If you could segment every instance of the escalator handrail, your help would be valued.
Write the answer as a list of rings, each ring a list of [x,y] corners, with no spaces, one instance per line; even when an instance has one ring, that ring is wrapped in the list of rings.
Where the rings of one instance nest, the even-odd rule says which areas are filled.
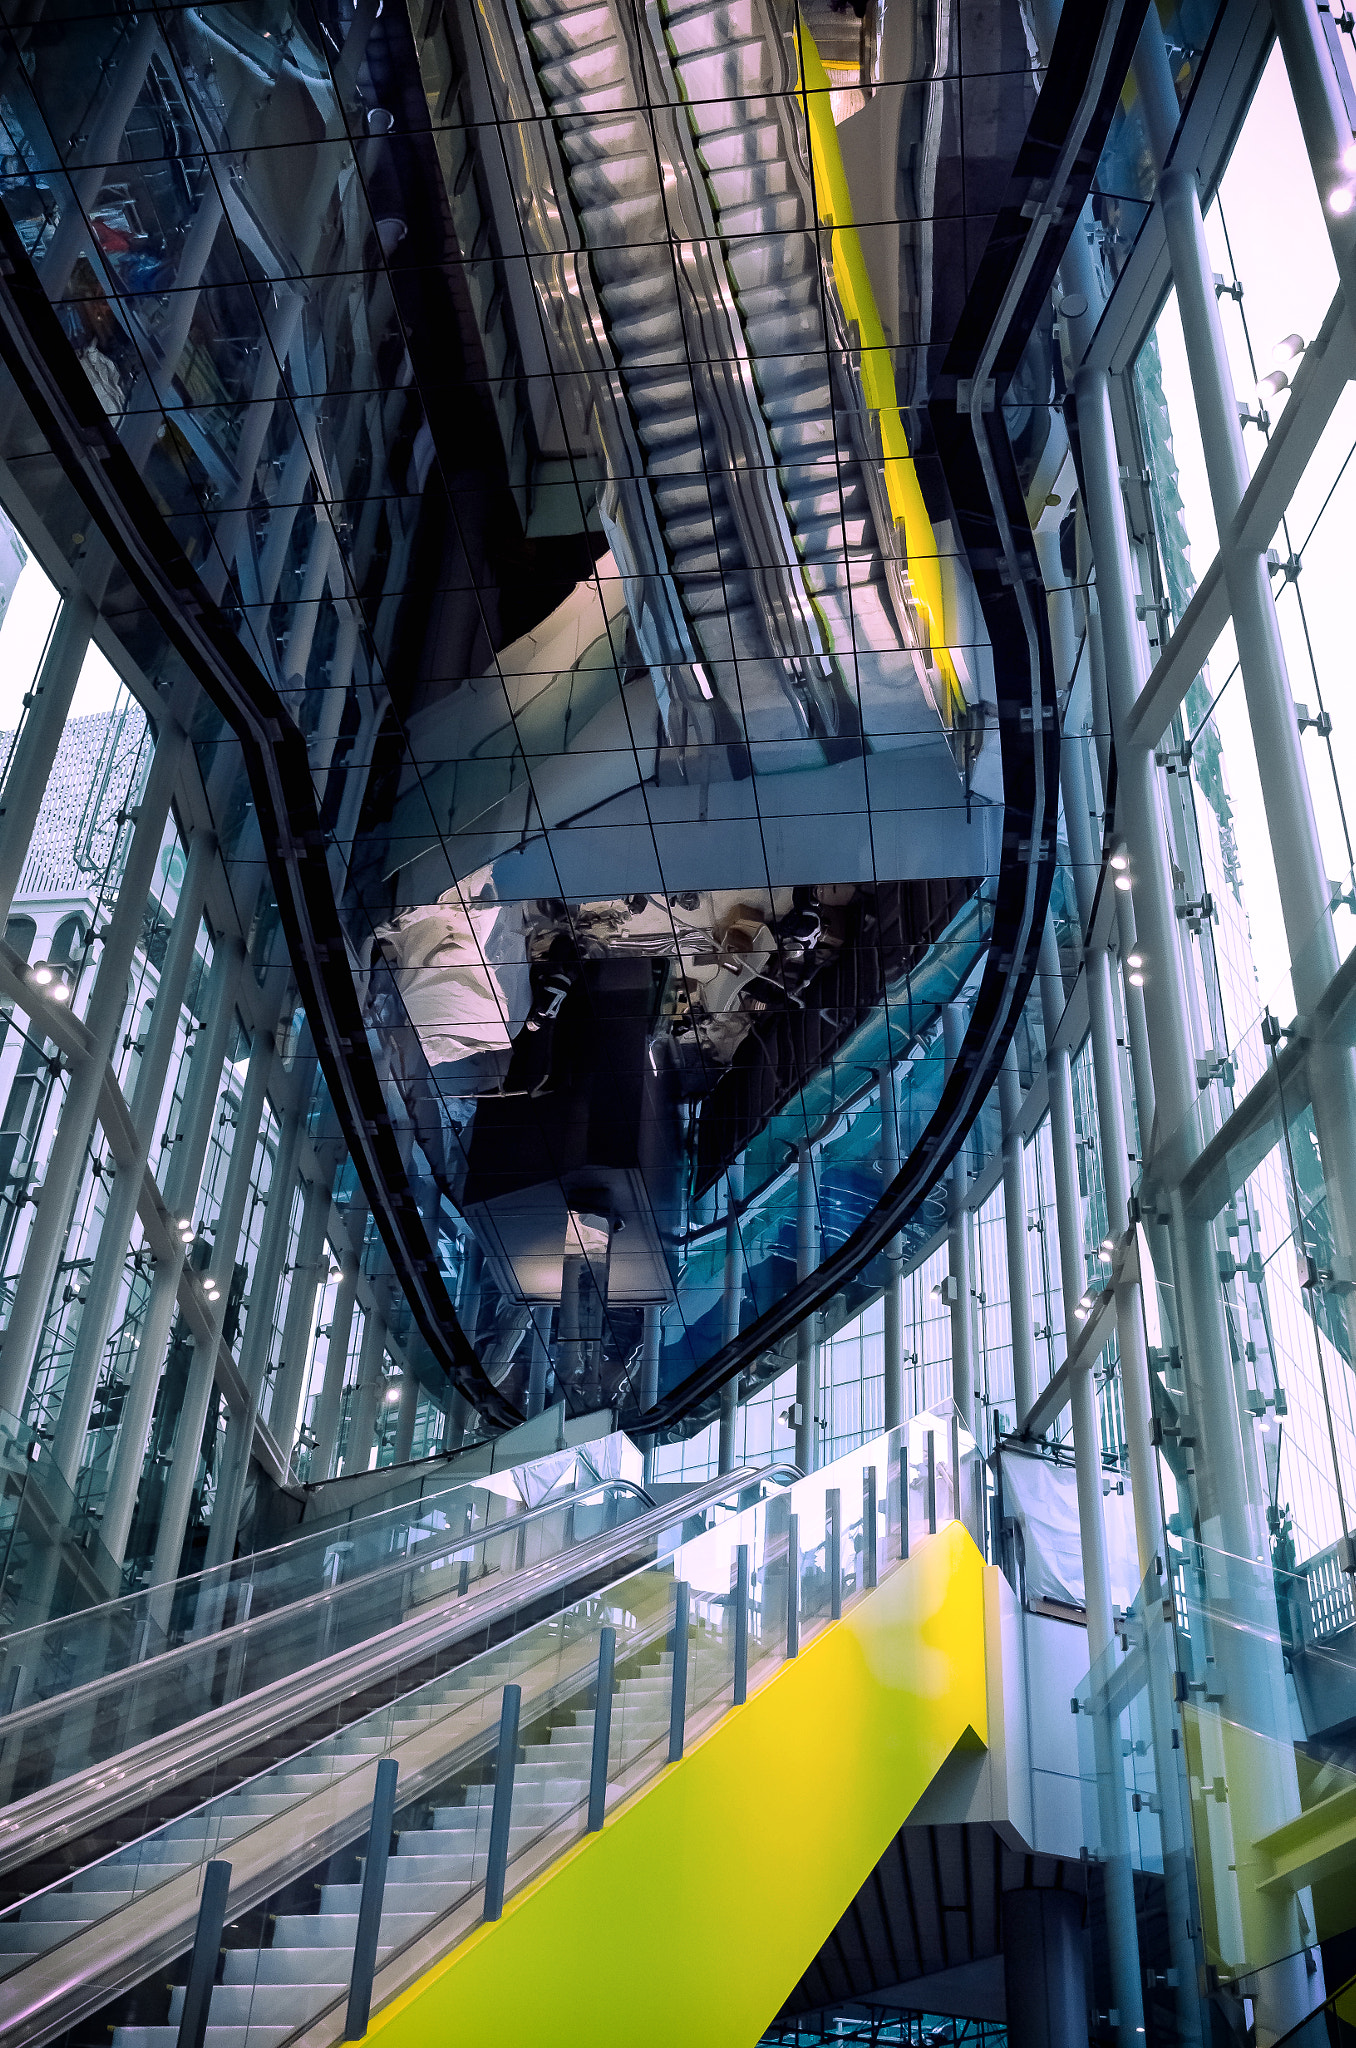
[[[705,1483],[671,1503],[554,1558],[537,1561],[485,1591],[435,1603],[355,1648],[348,1647],[310,1666],[304,1677],[291,1673],[239,1701],[231,1701],[9,1805],[0,1815],[0,1874],[55,1851],[98,1820],[111,1820],[155,1791],[158,1799],[176,1784],[219,1766],[244,1749],[286,1733],[287,1728],[399,1674],[401,1668],[486,1632],[530,1606],[536,1621],[542,1604],[634,1557],[638,1544],[724,1498],[777,1477],[777,1468],[743,1468]]]
[[[390,1559],[333,1586],[321,1588],[252,1614],[227,1627],[193,1636],[74,1686],[26,1703],[11,1714],[0,1716],[0,1743],[53,1710],[70,1710],[136,1680],[139,1674],[163,1671],[167,1666],[236,1645],[287,1616],[299,1622],[320,1606],[337,1606],[345,1594],[369,1589],[416,1569],[428,1567],[458,1551],[521,1532],[548,1514],[592,1501],[603,1492],[631,1494],[653,1509],[653,1497],[635,1483],[619,1478],[599,1481],[595,1486],[541,1502],[537,1507],[467,1532],[422,1544],[414,1551]],[[102,1608],[81,1611],[98,1615]]]

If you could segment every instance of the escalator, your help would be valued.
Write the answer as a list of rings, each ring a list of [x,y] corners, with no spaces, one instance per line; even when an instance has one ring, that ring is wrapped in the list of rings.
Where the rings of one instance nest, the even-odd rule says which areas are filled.
[[[598,1940],[625,1944],[629,1981],[665,1985],[649,2037],[753,2041],[912,1805],[957,1743],[986,1740],[984,1565],[959,1521],[935,1531],[941,1504],[971,1500],[974,1462],[953,1431],[950,1449],[888,1437],[789,1487],[775,1474],[737,1473],[348,1650],[343,1684],[323,1659],[276,1693],[185,1721],[176,1748],[193,1762],[139,1778],[135,1749],[80,1779],[77,1815],[66,1784],[6,1812],[0,1866],[11,1904],[0,1917],[0,2030],[5,2040],[156,2048],[177,2041],[207,1865],[230,1864],[224,1934],[210,1937],[209,2048],[270,2048],[343,2039],[379,1762],[397,1765],[393,1842],[381,1901],[371,2031],[414,2042],[474,2031],[498,2039],[635,2038],[635,2018],[597,1988]],[[486,1918],[486,1878],[508,1899],[502,1919]],[[768,1840],[795,1866],[795,1883],[782,1885]],[[575,2020],[538,2005],[555,1983]]]
[[[365,1595],[381,1604],[401,1561],[418,1563],[417,1578],[441,1598],[451,1565],[459,1581],[476,1582],[510,1558],[520,1564],[629,1518],[651,1503],[638,1484],[643,1462],[624,1437],[613,1436],[590,1446],[591,1456],[572,1450],[540,1456],[495,1471],[466,1474],[403,1468],[388,1490],[341,1511],[334,1503],[285,1541],[202,1571],[5,1635],[0,1643],[0,1745],[18,1712],[231,1628],[377,1575]],[[472,1562],[466,1543],[504,1518],[513,1518],[515,1533],[532,1532],[520,1559],[514,1546],[495,1545]],[[342,1611],[355,1617],[344,1640],[358,1640],[363,1602],[349,1594]],[[324,1602],[324,1625],[335,1648],[336,1602]],[[520,1518],[539,1509],[530,1524]]]

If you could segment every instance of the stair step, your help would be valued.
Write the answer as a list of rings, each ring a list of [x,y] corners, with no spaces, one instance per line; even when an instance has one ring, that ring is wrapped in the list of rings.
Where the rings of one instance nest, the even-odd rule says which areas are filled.
[[[282,2048],[296,2030],[289,2024],[256,2024],[245,2026],[210,2026],[206,2038],[207,2048]],[[178,2048],[178,2025],[153,2025],[149,2026],[123,2026],[115,2028],[112,2037],[112,2048]]]
[[[357,1932],[358,1914],[354,1913],[338,1915],[283,1915],[275,1920],[273,1946],[305,1949],[347,1947],[351,1955]],[[411,1939],[425,1926],[428,1916],[418,1913],[382,1914],[380,1945],[398,1946]]]
[[[217,2026],[282,2025],[295,2028],[307,2022],[333,2000],[337,1992],[346,1987],[347,1973],[326,1984],[214,1984],[209,2009],[207,2041],[212,2041]],[[170,2020],[177,2025],[182,2016],[186,1987],[179,1986],[171,1992]]]

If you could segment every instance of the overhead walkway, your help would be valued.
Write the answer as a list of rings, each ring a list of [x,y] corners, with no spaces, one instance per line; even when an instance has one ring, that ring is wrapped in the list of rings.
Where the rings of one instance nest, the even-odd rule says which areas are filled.
[[[0,1862],[12,1904],[0,1917],[0,2033],[8,2043],[111,2034],[118,2048],[165,2048],[177,2039],[208,1864],[230,1863],[224,1936],[208,1927],[210,2048],[269,2048],[343,2039],[365,1876],[378,1763],[397,1765],[393,1841],[379,1913],[372,2033],[418,2042],[495,2021],[495,2039],[635,2039],[632,2002],[598,1994],[598,1942],[627,1959],[628,1982],[656,1986],[652,2038],[754,2041],[919,1796],[955,1749],[988,1740],[986,1613],[998,1594],[960,1522],[930,1533],[940,1507],[970,1497],[948,1443],[910,1459],[891,1436],[788,1488],[773,1475],[734,1474],[429,1619],[418,1616],[274,1693],[186,1723],[157,1759],[145,1746],[5,1813]],[[502,1918],[486,1917],[486,1883],[506,1897]]]

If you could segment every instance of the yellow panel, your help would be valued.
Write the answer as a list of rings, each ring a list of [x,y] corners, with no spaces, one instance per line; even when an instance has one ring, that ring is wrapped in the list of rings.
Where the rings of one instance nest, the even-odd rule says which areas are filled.
[[[387,2048],[442,2048],[453,2040],[493,2041],[495,2048],[632,2048],[642,2038],[649,2048],[752,2048],[947,1756],[958,1746],[987,1742],[983,1561],[960,1524],[952,1524],[812,1642],[608,1820],[508,1903],[501,1921],[484,1925],[373,2019],[369,2037]]]
[[[899,406],[894,367],[855,222],[849,187],[831,107],[832,87],[811,33],[798,13],[797,22],[802,96],[810,138],[815,200],[821,222],[831,228],[831,258],[834,280],[845,314],[858,327],[863,391],[867,407],[879,417],[887,492],[893,518],[903,532],[906,563],[921,624],[929,637],[932,655],[945,680],[953,714],[964,708],[963,691],[945,644],[947,635],[937,543],[909,447]]]

